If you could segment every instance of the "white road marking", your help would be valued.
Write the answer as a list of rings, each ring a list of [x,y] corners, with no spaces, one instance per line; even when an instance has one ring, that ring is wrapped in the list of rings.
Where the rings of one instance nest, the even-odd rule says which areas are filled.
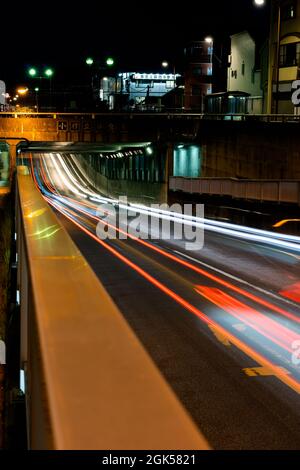
[[[224,271],[210,265],[196,258],[194,258],[186,254],[176,250],[171,250],[181,256],[186,258],[209,269],[219,273],[237,282],[241,283],[258,291],[264,294],[272,297],[280,301],[282,301],[286,303],[295,307],[299,308],[299,305],[274,293],[252,284],[245,280]]]

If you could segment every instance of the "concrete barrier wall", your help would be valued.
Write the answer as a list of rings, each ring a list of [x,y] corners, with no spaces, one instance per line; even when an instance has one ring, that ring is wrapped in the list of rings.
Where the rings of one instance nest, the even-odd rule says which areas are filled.
[[[223,196],[229,196],[237,199],[252,200],[266,202],[289,203],[300,204],[300,181],[290,180],[244,180],[204,178],[193,178],[171,177],[169,181],[169,189],[172,191],[179,191],[191,194],[201,194]]]
[[[271,179],[300,179],[300,127],[298,123],[272,123],[222,122],[216,121],[209,123],[204,123],[198,136],[198,140],[202,146],[202,170],[201,174],[203,177],[224,178]]]
[[[161,183],[157,183],[137,181],[132,181],[120,179],[110,179],[96,171],[89,165],[86,158],[82,155],[78,154],[77,159],[80,164],[85,171],[91,181],[100,192],[105,195],[116,198],[123,196],[127,196],[128,200],[134,202],[134,201],[147,204],[163,202],[167,202],[168,184],[167,182]]]

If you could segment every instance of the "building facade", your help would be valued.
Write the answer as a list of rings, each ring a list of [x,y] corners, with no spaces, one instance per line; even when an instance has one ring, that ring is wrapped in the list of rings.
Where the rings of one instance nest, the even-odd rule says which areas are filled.
[[[269,41],[269,74],[267,98],[267,113],[298,113],[299,108],[295,107],[291,100],[292,92],[292,85],[294,81],[300,78],[300,0],[272,0],[270,36]]]
[[[228,71],[227,90],[229,93],[240,92],[247,94],[245,112],[253,114],[262,113],[262,100],[261,77],[260,67],[256,47],[256,43],[248,31],[244,31],[231,36],[231,51],[229,57]]]
[[[100,86],[99,97],[102,102],[105,102],[110,110],[117,109],[154,110],[163,110],[161,99],[176,87],[176,81],[180,76],[179,74],[169,73],[149,73],[127,72],[118,73],[116,77],[103,77],[100,81]]]
[[[0,81],[0,111],[1,111],[5,110],[6,104],[6,99],[7,95],[6,94],[6,89],[5,82],[1,80]]]
[[[204,112],[204,106],[205,96],[212,93],[213,82],[212,78],[213,72],[213,42],[212,41],[192,41],[185,49],[185,61],[184,106],[185,110]]]

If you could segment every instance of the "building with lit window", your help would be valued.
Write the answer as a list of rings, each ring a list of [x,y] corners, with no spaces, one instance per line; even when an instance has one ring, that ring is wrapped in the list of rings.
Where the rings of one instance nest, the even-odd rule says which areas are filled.
[[[161,101],[163,96],[176,88],[176,81],[180,76],[179,74],[169,73],[149,73],[127,72],[118,73],[116,77],[102,77],[100,84],[100,91],[99,96],[101,101],[107,103],[109,109],[127,109],[144,111],[145,110],[155,110],[159,111],[163,109]]]
[[[185,73],[184,106],[185,110],[204,112],[204,106],[205,96],[212,93],[213,83],[212,77],[213,73],[213,43],[212,39],[208,38],[204,41],[192,41],[185,49]]]
[[[267,96],[267,112],[272,113],[292,113],[297,112],[291,100],[292,90],[292,82],[300,78],[300,0],[272,0],[270,36],[269,43],[269,80]]]

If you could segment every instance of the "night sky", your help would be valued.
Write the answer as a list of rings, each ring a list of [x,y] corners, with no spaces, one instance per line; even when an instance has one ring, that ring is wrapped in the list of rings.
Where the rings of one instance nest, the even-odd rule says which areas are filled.
[[[201,39],[209,34],[222,41],[230,34],[247,29],[267,34],[268,22],[268,8],[255,8],[252,0],[233,0],[163,1],[152,0],[125,2],[102,0],[77,3],[61,0],[46,1],[37,3],[29,0],[24,5],[16,8],[14,13],[7,16],[6,22],[2,20],[2,43],[1,52],[0,79],[6,81],[8,90],[20,84],[31,84],[25,72],[29,65],[48,65],[55,68],[55,81],[62,84],[71,81],[78,84],[86,73],[85,57],[89,55],[101,60],[108,55],[112,55],[122,70],[146,70],[160,71],[160,65],[162,60],[179,62],[186,41]]]

